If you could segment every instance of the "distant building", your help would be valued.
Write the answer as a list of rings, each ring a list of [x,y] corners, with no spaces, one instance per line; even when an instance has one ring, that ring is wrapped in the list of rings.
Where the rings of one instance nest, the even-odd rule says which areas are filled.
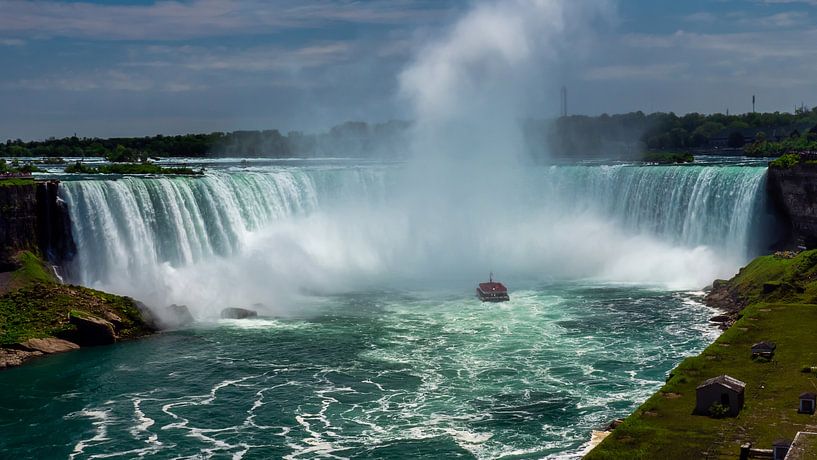
[[[776,348],[776,344],[772,342],[762,341],[752,345],[751,350],[751,355],[753,359],[760,357],[769,359],[773,358]]]
[[[727,416],[737,416],[742,408],[744,403],[745,383],[727,375],[721,375],[705,381],[696,388],[696,402],[695,413],[701,415],[710,415],[710,408],[715,404],[719,404],[728,409]]]
[[[810,414],[814,414],[817,403],[817,394],[809,392],[805,392],[807,393],[802,393],[799,397],[799,408],[798,412]]]

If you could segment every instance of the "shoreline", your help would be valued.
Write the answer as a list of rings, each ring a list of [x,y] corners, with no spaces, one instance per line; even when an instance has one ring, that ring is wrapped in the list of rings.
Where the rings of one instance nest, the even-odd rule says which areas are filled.
[[[799,394],[817,388],[810,366],[817,364],[817,339],[808,325],[817,321],[817,250],[798,253],[777,253],[756,258],[729,280],[716,280],[706,298],[706,305],[723,311],[729,319],[729,324],[717,338],[699,354],[685,359],[671,371],[665,384],[628,416],[621,425],[608,432],[601,441],[581,453],[586,459],[649,458],[695,458],[704,454],[717,457],[737,457],[742,444],[749,443],[760,448],[770,448],[773,441],[780,439],[792,440],[799,431],[812,431],[817,422],[808,415],[797,412]],[[718,417],[695,414],[697,387],[706,380],[719,375],[728,375],[746,383],[746,403],[735,417]],[[750,359],[749,347],[763,340],[776,342],[778,349],[770,359]]]
[[[60,283],[44,261],[37,255],[28,251],[21,251],[13,258],[18,269],[0,274],[4,284],[0,290],[0,370],[19,366],[39,357],[76,350],[80,348],[105,345],[152,335],[159,330],[146,306],[131,298],[107,293],[84,287]]]

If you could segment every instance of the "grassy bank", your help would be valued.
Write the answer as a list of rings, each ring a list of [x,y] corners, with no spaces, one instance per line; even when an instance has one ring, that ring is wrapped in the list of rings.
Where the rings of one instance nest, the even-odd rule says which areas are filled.
[[[698,356],[686,359],[673,371],[666,385],[643,404],[588,455],[586,459],[723,458],[737,458],[741,442],[751,441],[757,447],[770,448],[773,441],[782,438],[791,440],[798,431],[816,429],[817,416],[797,413],[799,393],[817,391],[817,375],[802,370],[817,365],[817,304],[817,251],[806,251],[794,257],[763,256],[753,261],[725,285],[727,289],[748,305],[741,313],[740,319]],[[695,404],[695,389],[703,380],[725,373],[746,383],[745,406],[738,417],[717,419],[692,414]],[[750,356],[751,345],[762,340],[773,341],[779,346],[772,361],[752,360]]]
[[[33,186],[35,183],[34,179],[24,178],[0,178],[0,187],[13,186],[26,186],[30,185]]]
[[[10,282],[4,292],[0,292],[0,347],[16,347],[27,340],[53,337],[69,339],[75,335],[76,329],[69,321],[69,312],[78,311],[85,315],[106,320],[112,323],[118,340],[139,337],[152,333],[153,329],[145,323],[135,301],[129,298],[106,293],[83,287],[59,284],[49,269],[35,253],[25,251],[18,254],[19,268],[10,274]]]

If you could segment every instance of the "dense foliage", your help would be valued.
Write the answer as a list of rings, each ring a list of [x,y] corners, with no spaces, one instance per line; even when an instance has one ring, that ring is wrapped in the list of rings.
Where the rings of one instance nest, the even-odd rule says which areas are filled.
[[[152,174],[175,175],[202,175],[204,170],[196,170],[185,167],[164,167],[151,163],[115,163],[96,166],[97,167],[90,166],[78,161],[65,167],[65,173],[90,174]]]
[[[800,155],[796,153],[789,153],[783,155],[769,163],[769,166],[773,168],[788,168],[792,167],[796,165],[800,162]]]
[[[776,146],[792,137],[798,149],[806,147],[801,143],[815,139],[799,140],[810,132],[817,133],[817,108],[810,110],[804,108],[792,113],[750,113],[735,115],[692,113],[680,116],[670,112],[646,114],[640,111],[615,115],[586,116],[578,115],[562,117],[555,120],[531,119],[523,121],[522,130],[533,157],[548,155],[575,157],[614,156],[637,159],[643,151],[689,151],[745,148],[749,154],[776,156],[792,147],[788,145]],[[284,134],[277,130],[222,132],[168,136],[100,139],[75,137],[28,142],[10,140],[0,146],[0,157],[103,157],[112,162],[140,162],[157,157],[263,157],[278,158],[301,157],[365,156],[395,157],[405,154],[409,144],[411,123],[398,121],[372,125],[362,122],[347,122],[321,134],[306,134],[295,131]]]
[[[333,128],[326,134],[308,134],[292,131],[284,135],[277,130],[253,131],[238,131],[230,133],[190,134],[184,135],[102,139],[73,137],[26,142],[19,140],[10,140],[0,146],[0,157],[49,157],[60,158],[103,157],[112,162],[141,162],[153,157],[265,157],[282,158],[289,157],[370,155],[376,153],[384,155],[395,155],[406,146],[405,137],[410,126],[407,122],[393,121],[385,123],[372,125],[361,122],[348,122]]]
[[[43,171],[30,163],[22,164],[15,160],[10,163],[3,159],[0,159],[0,174],[28,174],[36,172],[40,172]]]
[[[650,163],[666,164],[689,163],[694,162],[694,157],[691,153],[668,152],[657,152],[651,151],[645,153],[642,158],[643,161]]]
[[[792,113],[750,113],[735,115],[690,113],[682,116],[671,113],[654,113],[647,115],[640,111],[616,115],[603,115],[596,117],[578,115],[562,117],[553,122],[542,120],[528,120],[524,127],[528,142],[534,152],[570,156],[614,155],[634,158],[643,150],[663,150],[682,151],[728,149],[738,149],[757,141],[771,142],[794,136],[805,135],[817,126],[817,108],[810,110],[804,108]]]
[[[792,152],[817,152],[817,129],[798,136],[791,136],[776,142],[763,139],[759,139],[755,142],[745,147],[746,154],[752,156],[766,156],[768,157],[777,156]]]

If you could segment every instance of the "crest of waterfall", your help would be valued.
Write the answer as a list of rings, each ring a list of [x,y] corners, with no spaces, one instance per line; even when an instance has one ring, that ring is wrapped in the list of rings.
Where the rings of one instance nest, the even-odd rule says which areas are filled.
[[[280,300],[285,293],[329,292],[402,279],[416,280],[479,276],[490,267],[507,277],[596,278],[615,282],[660,283],[679,288],[701,287],[717,276],[727,276],[763,248],[765,168],[738,166],[550,166],[526,171],[525,187],[513,204],[479,213],[479,203],[462,203],[463,213],[440,216],[417,215],[417,206],[401,207],[411,190],[400,190],[400,167],[367,166],[337,168],[314,166],[279,168],[248,172],[213,171],[202,178],[172,177],[65,181],[61,192],[70,209],[78,254],[69,269],[69,277],[78,283],[138,297],[158,305],[171,303],[206,304],[208,313],[230,305]]]

